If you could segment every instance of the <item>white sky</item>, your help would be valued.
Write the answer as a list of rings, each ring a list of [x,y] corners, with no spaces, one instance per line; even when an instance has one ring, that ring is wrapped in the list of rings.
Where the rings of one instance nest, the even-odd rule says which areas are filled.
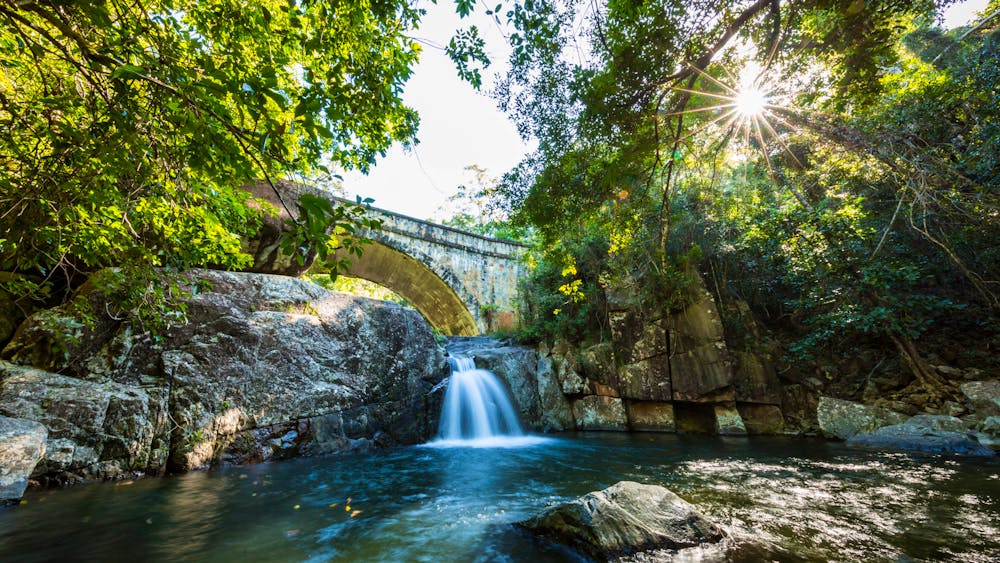
[[[474,20],[487,43],[487,51],[493,63],[484,73],[483,91],[479,93],[458,78],[454,65],[442,49],[424,45],[420,60],[403,96],[404,102],[420,114],[419,143],[409,152],[395,146],[366,176],[356,172],[345,174],[343,184],[348,198],[358,195],[375,198],[374,206],[421,218],[446,219],[442,206],[461,184],[469,182],[470,176],[464,169],[473,163],[487,169],[492,176],[499,176],[516,165],[530,148],[520,138],[514,125],[501,113],[487,93],[496,74],[505,68],[508,55],[506,44],[496,24],[480,13]],[[414,37],[444,47],[457,28],[468,25],[470,18],[463,20],[458,17],[450,0],[440,0],[437,5],[427,4],[428,12]]]
[[[483,93],[478,93],[458,78],[453,65],[443,51],[426,45],[403,97],[405,103],[418,111],[421,121],[418,137],[420,141],[413,150],[407,151],[395,146],[373,167],[368,177],[356,172],[344,174],[344,187],[348,198],[358,195],[375,198],[374,206],[419,218],[443,219],[448,215],[445,204],[448,197],[471,178],[464,167],[475,164],[487,169],[492,176],[500,176],[517,164],[532,147],[521,140],[513,124],[496,107],[494,102],[486,93],[492,83],[492,77],[505,69],[508,50],[497,26],[482,13],[481,4],[474,20],[485,39],[493,65],[485,71]],[[428,11],[415,37],[443,47],[458,27],[468,25],[469,19],[460,20],[454,11],[454,3],[449,0],[440,0],[437,5],[427,3]],[[955,27],[969,22],[977,12],[985,8],[987,0],[968,0],[950,7],[945,13],[945,27]]]

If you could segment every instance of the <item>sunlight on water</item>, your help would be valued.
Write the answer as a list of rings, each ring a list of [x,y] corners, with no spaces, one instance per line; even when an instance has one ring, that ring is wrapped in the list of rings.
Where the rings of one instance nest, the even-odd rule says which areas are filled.
[[[794,438],[748,438],[610,433],[582,433],[487,440],[480,448],[478,440],[389,449],[368,455],[349,455],[225,468],[162,479],[139,480],[128,486],[101,484],[50,491],[29,491],[24,505],[0,514],[0,561],[124,560],[147,561],[457,561],[564,562],[581,560],[561,547],[528,538],[511,525],[550,507],[625,480],[665,486],[696,506],[732,536],[725,545],[688,550],[679,560],[790,561],[933,561],[992,562],[1000,560],[1000,461],[963,462],[850,450],[840,443]]]

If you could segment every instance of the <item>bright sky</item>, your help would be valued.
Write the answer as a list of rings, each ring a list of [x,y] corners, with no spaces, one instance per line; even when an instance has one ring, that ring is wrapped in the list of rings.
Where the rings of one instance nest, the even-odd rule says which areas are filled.
[[[406,87],[403,100],[420,114],[419,143],[409,152],[395,146],[366,176],[356,172],[345,174],[343,183],[348,198],[358,195],[375,198],[374,206],[416,217],[442,219],[448,216],[443,206],[459,186],[470,181],[471,175],[464,168],[474,164],[487,169],[492,176],[499,176],[516,165],[530,148],[520,138],[514,125],[498,109],[487,93],[497,72],[505,68],[508,55],[506,44],[496,24],[481,14],[474,20],[487,43],[488,54],[493,62],[484,74],[483,92],[479,93],[458,78],[454,65],[441,48],[424,45],[420,61]],[[461,20],[454,11],[454,2],[442,0],[436,6],[427,2],[428,12],[414,37],[440,47],[446,45],[456,29],[468,25],[469,19]]]
[[[475,22],[486,40],[490,57],[495,63],[484,74],[484,93],[478,93],[457,77],[453,64],[442,50],[425,45],[420,61],[406,88],[403,100],[420,114],[419,144],[411,151],[394,148],[372,168],[368,177],[356,172],[343,175],[347,197],[358,195],[375,198],[374,206],[421,218],[443,219],[449,215],[445,200],[471,178],[464,167],[475,164],[487,169],[492,176],[500,176],[518,163],[531,147],[521,140],[513,124],[498,109],[486,93],[496,73],[503,70],[507,57],[506,44],[497,27],[479,11]],[[468,25],[469,20],[459,20],[452,1],[442,0],[436,5],[428,4],[428,12],[415,36],[443,48],[457,28]],[[986,6],[987,0],[968,0],[952,6],[945,13],[945,28],[966,24]]]

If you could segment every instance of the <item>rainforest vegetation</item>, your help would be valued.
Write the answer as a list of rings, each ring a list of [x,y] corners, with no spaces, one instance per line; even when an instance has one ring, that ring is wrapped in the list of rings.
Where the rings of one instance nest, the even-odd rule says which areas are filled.
[[[492,94],[537,148],[518,167],[479,192],[487,222],[457,216],[451,223],[498,235],[534,237],[533,276],[526,285],[523,339],[602,339],[609,299],[666,311],[683,307],[699,276],[717,297],[729,324],[751,315],[767,329],[784,364],[816,368],[864,357],[862,371],[895,364],[931,395],[948,396],[951,385],[930,367],[933,358],[987,368],[1000,344],[1000,2],[992,0],[975,25],[944,31],[937,18],[951,0],[701,0],[502,2],[496,6],[456,0],[459,14],[482,10],[507,29],[512,52],[509,71]],[[169,295],[178,288],[163,273],[201,266],[239,268],[248,265],[240,241],[255,231],[268,206],[248,199],[241,186],[289,177],[322,185],[344,168],[367,169],[393,142],[413,143],[419,117],[399,98],[421,49],[411,35],[424,12],[421,3],[397,0],[363,2],[188,0],[70,2],[0,1],[0,262],[5,290],[37,304],[63,302],[92,273],[113,265],[100,281],[127,307],[145,309],[152,320],[170,314]],[[347,245],[359,215],[350,209],[303,208],[317,220],[294,223],[288,253]],[[462,78],[479,87],[486,53],[474,27],[458,30],[448,49]]]
[[[518,224],[534,227],[540,239],[538,267],[527,294],[530,337],[601,338],[610,297],[624,295],[639,307],[681,308],[697,272],[722,302],[727,323],[739,323],[747,309],[777,336],[785,370],[809,366],[821,375],[863,357],[865,370],[894,365],[932,395],[950,395],[949,383],[928,366],[928,359],[987,368],[996,353],[1000,299],[1000,38],[997,1],[990,4],[977,25],[944,31],[935,17],[948,2],[915,1],[847,2],[688,2],[526,3],[520,16],[511,71],[498,97],[524,134],[539,139],[539,148],[491,190],[492,200]]]

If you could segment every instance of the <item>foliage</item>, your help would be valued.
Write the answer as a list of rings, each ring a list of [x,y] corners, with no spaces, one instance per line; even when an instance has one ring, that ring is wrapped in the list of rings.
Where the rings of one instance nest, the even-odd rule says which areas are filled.
[[[297,205],[299,212],[298,219],[285,221],[287,235],[281,239],[281,248],[284,253],[294,257],[300,266],[306,262],[310,253],[315,250],[317,260],[335,273],[347,271],[350,265],[351,256],[361,257],[365,245],[371,242],[358,236],[359,229],[377,230],[381,228],[381,221],[366,214],[367,208],[375,200],[356,196],[356,205],[339,205],[326,198],[311,194],[302,194]],[[346,255],[336,259],[334,253],[342,249]]]
[[[607,251],[595,268],[607,288],[647,288],[660,305],[684,285],[682,263],[697,264],[721,297],[747,300],[770,324],[790,330],[798,340],[791,351],[805,359],[816,349],[852,341],[894,347],[924,385],[937,384],[913,343],[963,308],[974,307],[995,317],[1000,309],[1000,187],[996,92],[1000,85],[997,18],[972,28],[944,31],[933,26],[935,13],[951,1],[891,0],[883,2],[682,2],[678,0],[524,3],[516,19],[511,73],[497,95],[524,135],[538,138],[538,149],[503,179],[496,189],[513,221],[536,228],[544,244],[567,250],[601,232]],[[736,113],[737,93],[751,83],[767,91],[765,111],[751,116]],[[538,270],[547,288],[560,288],[557,262]]]
[[[472,164],[464,169],[472,175],[470,185],[460,185],[455,193],[447,199],[447,212],[450,216],[441,221],[441,224],[492,238],[507,239],[530,244],[533,238],[531,229],[521,226],[513,225],[507,218],[505,214],[493,205],[497,180],[489,176],[488,170]]]
[[[598,237],[556,245],[547,249],[540,257],[528,259],[534,264],[533,272],[520,286],[523,307],[521,314],[522,330],[518,337],[527,341],[553,340],[557,338],[566,338],[575,341],[600,340],[606,333],[606,304],[600,282],[603,259],[607,251],[606,243]]]
[[[412,143],[419,118],[401,99],[402,90],[420,53],[420,46],[406,35],[415,28],[424,10],[406,0],[339,2],[148,0],[137,2],[104,0],[96,2],[29,1],[0,3],[0,268],[30,275],[32,282],[15,288],[36,298],[67,299],[89,273],[114,265],[140,287],[159,288],[157,268],[170,273],[197,266],[241,268],[251,263],[240,242],[258,230],[262,206],[240,188],[263,178],[268,184],[285,177],[313,181],[332,174],[327,165],[365,170],[394,142]],[[350,235],[357,226],[368,226],[355,206],[336,207],[308,197],[299,203],[303,215],[282,247],[301,259],[306,246],[325,256],[335,246],[361,251]],[[473,29],[461,34],[449,52],[470,80],[478,76],[470,66],[487,62]],[[132,289],[112,284],[108,289],[122,290],[121,302],[134,304]],[[457,2],[457,9],[467,11],[467,2]],[[157,315],[159,303],[147,311]]]

